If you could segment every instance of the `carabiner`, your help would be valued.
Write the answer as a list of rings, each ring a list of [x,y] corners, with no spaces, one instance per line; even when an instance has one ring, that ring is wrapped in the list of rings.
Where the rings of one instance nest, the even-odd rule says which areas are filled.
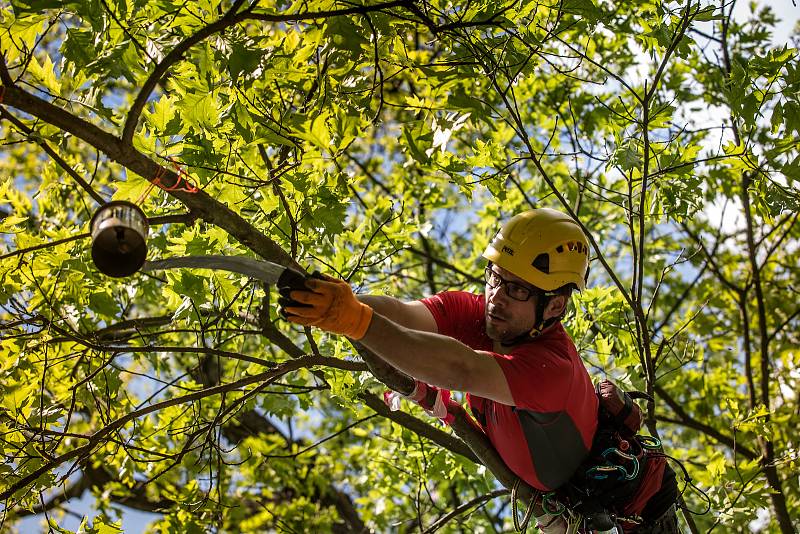
[[[555,493],[550,492],[543,495],[542,500],[542,509],[547,513],[551,515],[555,516],[563,514],[566,509],[566,505],[560,501],[556,498]],[[555,502],[556,506],[554,509],[550,509],[550,505],[551,501]]]
[[[619,465],[604,465],[602,466],[596,466],[592,467],[586,471],[586,475],[597,480],[604,480],[614,473],[627,477],[627,471]]]
[[[644,449],[653,450],[659,450],[662,445],[661,441],[657,438],[652,436],[640,435],[635,436],[639,442]]]
[[[602,453],[602,457],[613,466],[619,469],[626,480],[632,480],[639,474],[639,461],[635,456],[623,452],[616,448],[608,448]],[[632,468],[630,471],[621,463],[612,462],[608,456],[614,454],[632,464]]]

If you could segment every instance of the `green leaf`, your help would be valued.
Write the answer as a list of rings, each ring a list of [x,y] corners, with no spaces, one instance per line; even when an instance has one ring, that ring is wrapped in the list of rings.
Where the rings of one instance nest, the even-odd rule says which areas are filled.
[[[261,60],[264,55],[264,51],[250,49],[240,43],[234,43],[231,49],[231,53],[228,59],[227,66],[229,72],[233,80],[237,81],[239,77],[242,73],[251,74],[258,66]]]
[[[186,296],[199,303],[203,302],[208,299],[208,294],[205,281],[205,278],[195,275],[188,271],[182,270],[172,286],[172,290],[181,295]]]
[[[314,145],[325,150],[330,150],[331,146],[331,136],[327,124],[328,116],[324,113],[316,116],[312,119],[304,124],[307,129],[296,134],[297,136],[310,142]]]
[[[427,135],[420,136],[418,131],[416,128],[412,128],[409,124],[403,127],[403,138],[412,156],[417,161],[422,162],[426,162],[430,159],[423,151],[418,143],[428,141],[432,139],[432,133],[428,133]]]
[[[177,99],[168,95],[163,95],[160,99],[154,103],[152,112],[146,112],[145,115],[149,124],[153,127],[155,131],[169,136],[168,125],[176,115],[176,108],[175,104]],[[178,132],[174,130],[173,134]]]
[[[781,167],[781,171],[788,180],[789,186],[793,182],[800,181],[800,156],[796,156],[792,161],[785,164]]]
[[[787,134],[795,132],[800,135],[800,103],[792,101],[787,101],[783,106],[783,117],[786,128],[786,132]]]
[[[39,64],[35,57],[31,58],[29,65],[30,72],[41,81],[41,82],[48,91],[55,95],[60,95],[61,91],[61,85],[55,73],[55,67],[49,56],[47,56],[43,64]]]
[[[592,0],[565,0],[562,5],[562,9],[567,13],[575,14],[576,15],[590,23],[594,22],[600,18],[603,14],[603,13]]]
[[[213,94],[188,93],[184,95],[177,103],[180,118],[182,122],[189,126],[197,126],[204,129],[212,129],[217,126],[220,118],[220,111]]]
[[[120,310],[118,302],[113,297],[106,292],[94,292],[89,297],[89,302],[91,309],[108,317],[116,317]]]
[[[640,167],[642,163],[641,157],[637,147],[633,141],[627,141],[617,147],[612,156],[612,162],[620,166],[624,170],[629,171]]]
[[[63,55],[65,60],[75,65],[76,69],[82,69],[94,59],[96,52],[93,41],[93,32],[83,30],[76,28],[68,28],[66,32],[67,37],[62,48]]]
[[[713,458],[706,462],[706,468],[710,475],[711,474],[714,480],[721,480],[726,471],[726,460],[725,456],[720,453],[716,453]]]
[[[41,9],[27,9],[28,4],[23,3],[15,4],[15,12],[21,15],[30,10],[38,14],[34,15],[19,16],[8,21],[4,20],[3,27],[8,27],[8,35],[3,35],[0,41],[0,49],[5,57],[4,60],[7,64],[11,64],[19,59],[23,52],[33,49],[39,34],[42,32],[47,21],[47,16],[41,14]]]
[[[131,173],[125,181],[114,182],[116,189],[112,198],[114,200],[125,200],[131,202],[136,203],[148,189],[151,189],[151,183],[139,176]],[[160,190],[154,189],[155,193]]]

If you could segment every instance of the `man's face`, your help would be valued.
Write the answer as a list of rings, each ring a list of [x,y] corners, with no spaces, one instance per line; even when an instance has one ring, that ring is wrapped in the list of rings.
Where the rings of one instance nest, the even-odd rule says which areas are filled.
[[[506,270],[496,265],[490,267],[497,287],[493,287],[487,282],[485,289],[486,306],[485,310],[486,332],[490,339],[501,342],[508,342],[512,341],[521,335],[529,333],[535,324],[536,295],[532,295],[528,300],[520,301],[509,296],[508,282],[534,291],[534,287]],[[511,292],[519,297],[525,291],[512,287]],[[497,283],[499,277],[501,283]]]

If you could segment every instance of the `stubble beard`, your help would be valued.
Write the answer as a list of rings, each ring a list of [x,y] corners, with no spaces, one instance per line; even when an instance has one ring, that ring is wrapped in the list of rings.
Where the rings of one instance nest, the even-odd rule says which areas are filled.
[[[503,343],[507,343],[517,339],[526,332],[514,332],[504,327],[498,327],[493,325],[487,312],[485,319],[485,330],[488,337],[493,341]]]

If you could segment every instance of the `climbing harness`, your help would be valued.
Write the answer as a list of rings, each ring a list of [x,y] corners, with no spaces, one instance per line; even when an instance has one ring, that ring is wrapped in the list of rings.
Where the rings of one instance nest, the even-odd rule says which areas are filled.
[[[635,499],[649,473],[661,466],[648,466],[649,462],[665,457],[659,438],[637,434],[643,418],[639,406],[633,401],[633,397],[648,398],[645,394],[635,392],[629,395],[607,380],[599,383],[596,389],[599,403],[598,426],[589,455],[567,484],[542,497],[542,507],[548,515],[562,517],[566,523],[566,532],[623,532],[622,528],[630,528],[654,521],[653,517],[645,518],[635,514],[625,513],[625,507]],[[664,480],[655,492],[666,510],[658,510],[654,516],[659,517],[674,504],[678,496],[678,489],[674,481],[674,472],[665,464]]]

